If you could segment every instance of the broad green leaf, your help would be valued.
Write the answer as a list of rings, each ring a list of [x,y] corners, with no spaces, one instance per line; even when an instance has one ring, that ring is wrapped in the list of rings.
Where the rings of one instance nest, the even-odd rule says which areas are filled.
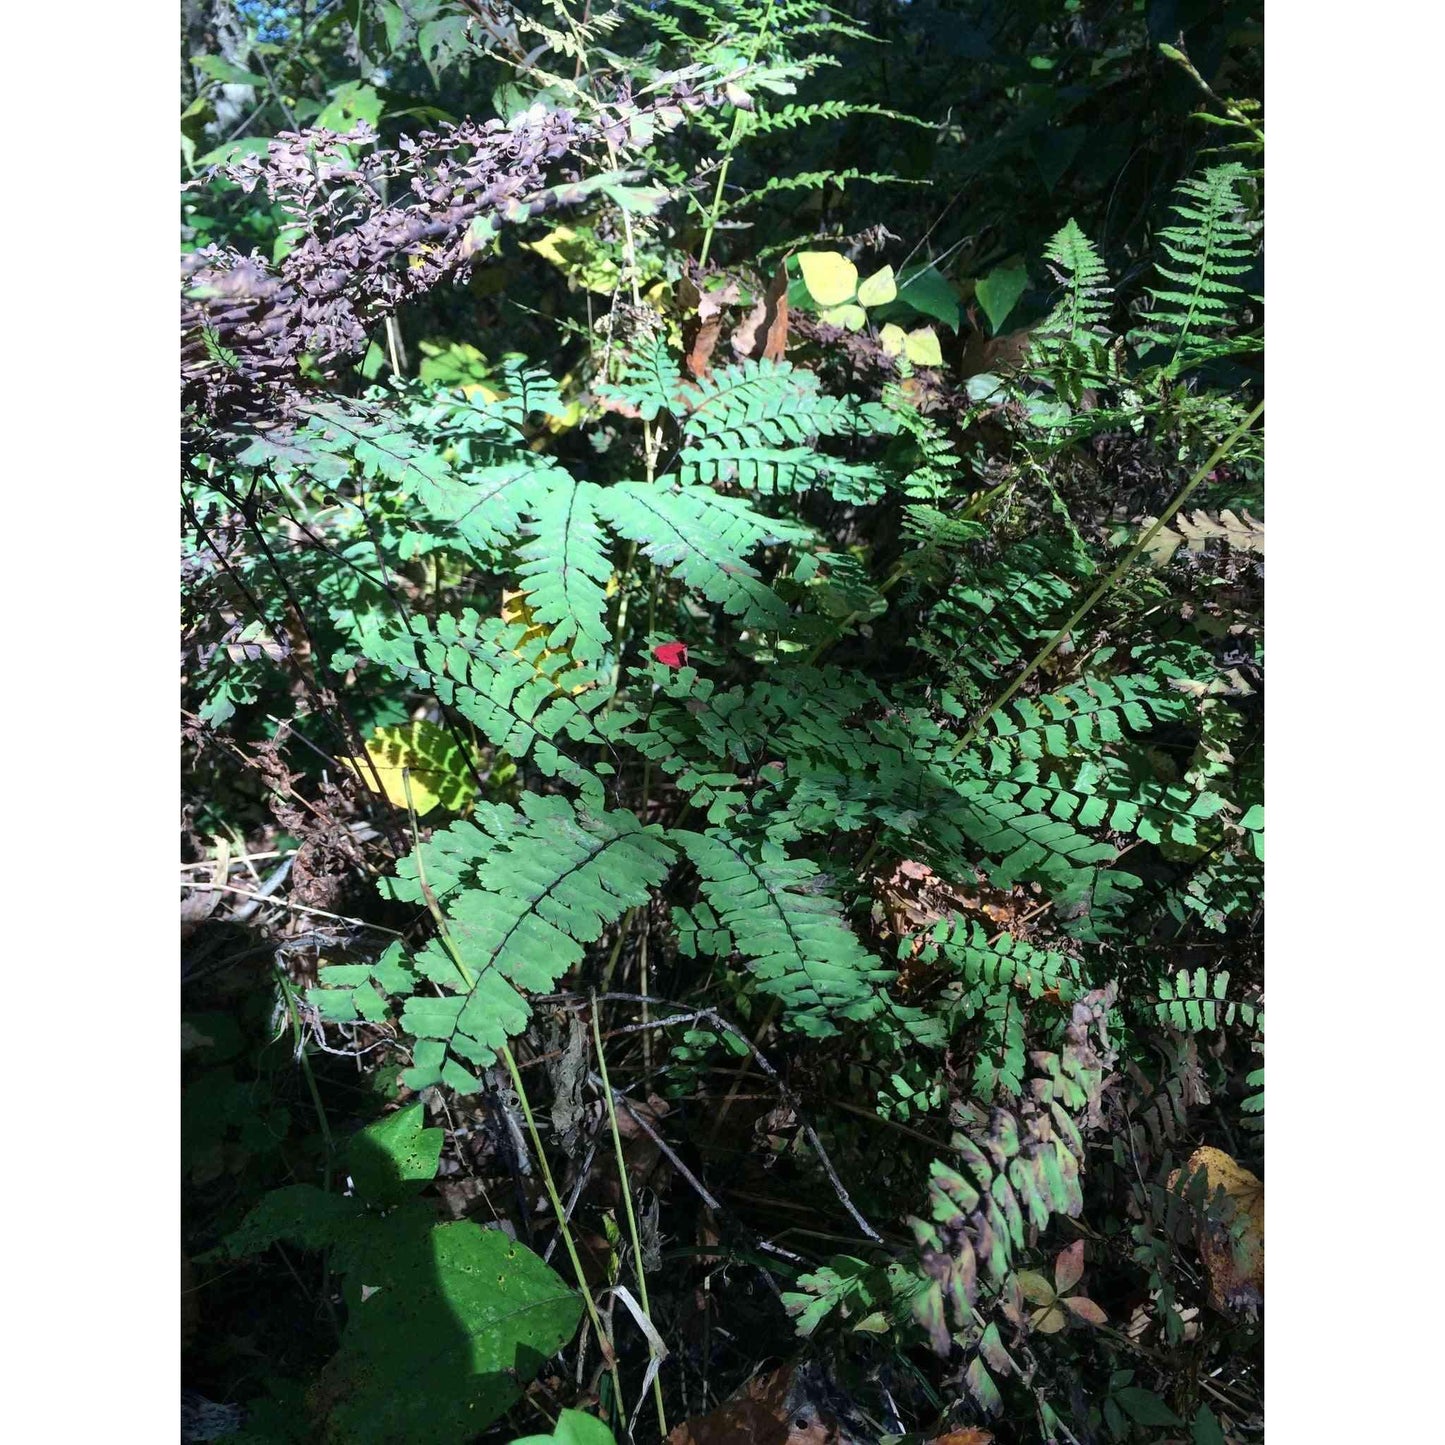
[[[892,266],[885,266],[863,281],[858,287],[856,299],[859,305],[866,307],[883,305],[894,300],[897,295],[897,286]]]
[[[626,212],[643,215],[655,214],[670,198],[670,193],[665,187],[654,185],[629,185],[609,179],[601,188],[607,196]]]
[[[423,1128],[423,1106],[419,1103],[377,1121],[352,1138],[348,1155],[348,1168],[357,1196],[371,1204],[387,1204],[404,1197],[435,1176],[444,1137],[442,1128]]]
[[[363,120],[374,127],[379,122],[385,104],[374,87],[360,82],[347,82],[339,87],[330,103],[324,108],[314,122],[316,126],[344,134],[353,130],[358,122]]]
[[[807,288],[814,301],[823,307],[837,306],[853,298],[857,289],[858,273],[853,263],[837,252],[803,252],[797,258]]]
[[[535,1434],[513,1440],[510,1445],[616,1445],[615,1437],[609,1427],[600,1419],[571,1408],[562,1410],[553,1432],[545,1435]]]
[[[247,155],[256,155],[264,157],[268,154],[270,142],[265,136],[251,136],[228,142],[198,158],[197,165],[221,165],[237,162]]]
[[[1191,1425],[1192,1445],[1226,1445],[1224,1434],[1216,1417],[1207,1405],[1201,1405]]]
[[[1148,1390],[1135,1386],[1131,1386],[1115,1391],[1113,1398],[1136,1423],[1147,1425],[1180,1425],[1184,1422],[1175,1414],[1159,1396]]]
[[[960,308],[958,295],[954,286],[931,264],[906,273],[898,279],[896,303],[908,306],[914,311],[933,317],[955,331],[958,327]]]
[[[1014,259],[994,268],[989,274],[976,282],[975,294],[987,317],[992,333],[997,336],[1026,287],[1028,279],[1026,266],[1022,260]]]
[[[428,1445],[472,1438],[511,1408],[548,1358],[570,1338],[581,1315],[581,1300],[542,1259],[501,1231],[463,1220],[419,1229],[415,1218],[398,1211],[373,1225],[362,1244],[346,1252],[348,1321],[341,1348],[323,1371],[313,1398],[329,1405],[328,1419],[316,1437],[359,1445]]]
[[[269,86],[264,76],[251,73],[216,55],[191,56],[191,63],[210,79],[225,84],[249,86],[265,89]]]
[[[335,1193],[328,1193],[311,1184],[294,1184],[271,1191],[245,1216],[240,1225],[225,1238],[225,1248],[233,1258],[240,1258],[260,1254],[279,1240],[286,1240],[308,1249],[320,1249],[336,1242],[354,1227],[359,1211],[358,1202]]]

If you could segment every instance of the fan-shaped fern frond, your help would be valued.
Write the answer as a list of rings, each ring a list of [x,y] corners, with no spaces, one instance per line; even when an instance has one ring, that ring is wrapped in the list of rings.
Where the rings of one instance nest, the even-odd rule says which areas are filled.
[[[746,840],[721,831],[703,834],[674,829],[668,836],[684,850],[699,872],[703,894],[764,992],[780,999],[789,1025],[818,1038],[838,1033],[837,1020],[865,1020],[877,1016],[887,1005],[878,991],[896,977],[860,944],[834,900],[818,890],[820,869],[809,859],[789,859],[779,845]]]
[[[777,523],[753,511],[742,499],[725,497],[705,487],[616,483],[600,494],[599,507],[619,534],[639,544],[644,554],[658,566],[674,569],[678,577],[751,627],[777,627],[788,617],[787,605],[759,580],[756,570],[745,558],[759,545],[783,542],[806,542],[812,534],[793,523]]]
[[[604,534],[597,521],[604,490],[591,483],[567,478],[550,487],[534,507],[534,515],[526,529],[532,539],[518,550],[521,580],[534,621],[552,628],[546,644],[551,651],[569,650],[582,665],[600,663],[611,641],[605,618],[607,581],[613,569],[604,545]]]
[[[490,744],[518,759],[531,755],[544,774],[583,782],[592,776],[558,747],[558,741],[601,742],[604,736],[590,715],[604,699],[594,671],[559,660],[525,624],[482,618],[470,608],[459,616],[443,615],[434,626],[424,617],[413,617],[405,628],[365,633],[359,643],[363,655],[432,695],[477,727]],[[620,727],[627,716],[617,712],[610,721]]]

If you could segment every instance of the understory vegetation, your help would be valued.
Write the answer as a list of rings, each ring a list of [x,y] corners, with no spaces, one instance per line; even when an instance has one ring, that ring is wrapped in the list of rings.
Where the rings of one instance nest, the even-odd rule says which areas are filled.
[[[1255,1442],[1263,1439],[1263,151],[1261,7],[1168,0],[516,0],[191,0],[182,6],[182,708],[183,1432],[188,1439],[384,1445],[490,1442]]]

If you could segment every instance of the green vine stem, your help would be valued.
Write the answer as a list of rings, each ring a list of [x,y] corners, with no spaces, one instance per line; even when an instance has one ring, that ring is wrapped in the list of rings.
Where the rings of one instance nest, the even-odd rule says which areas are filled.
[[[624,1206],[642,1310],[650,1322],[652,1317],[639,1234],[617,1120],[600,1028],[596,992],[592,996],[592,1026],[599,1071],[604,1085],[603,1094],[606,1105],[618,1171],[619,1188]],[[668,1429],[660,1379],[654,1374],[652,1385],[660,1432],[665,1439]]]
[[[566,1212],[557,1189],[535,1120],[523,1078],[509,1046],[504,1043],[498,1053],[508,1072],[524,1116],[546,1189],[591,1324],[610,1375],[620,1419],[626,1419],[615,1351],[605,1330],[579,1256]],[[410,768],[402,767],[402,780],[407,800],[420,888],[437,928],[440,941],[468,989],[475,987],[476,976],[460,957],[450,937],[444,914],[425,877],[425,864],[410,787]]]

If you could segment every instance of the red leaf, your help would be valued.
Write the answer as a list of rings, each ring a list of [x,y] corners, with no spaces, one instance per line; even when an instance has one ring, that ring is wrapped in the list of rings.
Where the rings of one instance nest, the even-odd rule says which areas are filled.
[[[1055,1286],[1057,1293],[1063,1294],[1074,1286],[1082,1276],[1084,1268],[1084,1241],[1079,1239],[1058,1254],[1055,1263]]]
[[[1076,1296],[1062,1300],[1066,1308],[1078,1319],[1096,1325],[1107,1324],[1107,1316],[1101,1307],[1091,1299]]]
[[[686,666],[688,659],[688,650],[685,643],[675,641],[654,646],[651,655],[658,661],[669,668],[676,669]]]

